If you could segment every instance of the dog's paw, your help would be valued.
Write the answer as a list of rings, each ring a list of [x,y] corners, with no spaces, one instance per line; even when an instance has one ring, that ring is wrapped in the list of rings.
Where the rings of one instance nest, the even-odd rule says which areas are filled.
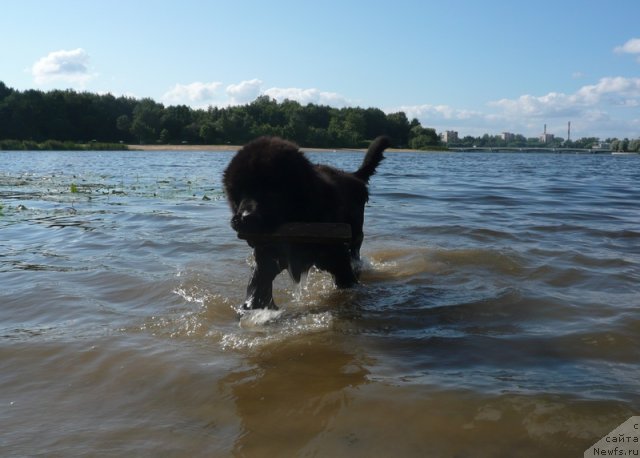
[[[268,310],[277,311],[278,308],[272,298],[268,301],[260,301],[253,297],[249,297],[243,304],[236,308],[237,313],[242,316],[248,312],[256,310]]]

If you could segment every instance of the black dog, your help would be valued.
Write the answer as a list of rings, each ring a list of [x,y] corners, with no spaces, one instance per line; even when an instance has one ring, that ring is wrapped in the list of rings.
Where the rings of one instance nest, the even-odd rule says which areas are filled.
[[[248,287],[244,309],[277,308],[272,298],[272,281],[282,270],[287,269],[296,282],[313,266],[331,273],[337,286],[341,288],[353,286],[357,282],[359,253],[363,238],[364,207],[368,199],[367,183],[384,157],[383,152],[390,144],[390,140],[382,135],[372,142],[359,169],[355,172],[349,173],[329,166],[312,164],[299,149],[297,145],[279,138],[261,137],[249,143],[239,150],[224,172],[223,183],[233,215],[231,221],[232,228],[239,233],[270,233],[283,224],[293,222],[316,223],[347,223],[351,225],[351,239],[348,244],[328,245],[277,242],[262,244],[252,243],[256,263]]]

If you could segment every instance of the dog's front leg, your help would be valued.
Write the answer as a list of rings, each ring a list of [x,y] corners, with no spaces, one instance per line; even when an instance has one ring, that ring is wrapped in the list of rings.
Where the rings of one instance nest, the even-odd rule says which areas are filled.
[[[255,264],[250,281],[247,288],[247,294],[243,309],[247,310],[252,309],[277,309],[272,294],[272,285],[275,278],[282,270],[279,265],[277,254],[273,249],[268,246],[261,246],[259,245],[254,248]]]

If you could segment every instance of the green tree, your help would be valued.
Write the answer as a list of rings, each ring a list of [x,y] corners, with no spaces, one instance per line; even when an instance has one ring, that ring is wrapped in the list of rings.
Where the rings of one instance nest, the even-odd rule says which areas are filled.
[[[436,147],[440,145],[440,140],[435,130],[431,128],[425,128],[421,126],[417,119],[414,119],[411,124],[413,126],[410,131],[409,147],[413,149],[426,150],[432,147]]]
[[[388,133],[387,124],[387,115],[381,110],[377,108],[368,108],[361,113],[364,120],[364,127],[363,138],[370,140],[378,136]]]
[[[206,144],[212,144],[223,143],[219,132],[214,122],[206,122],[200,126],[199,131],[199,139]]]
[[[13,93],[13,89],[7,87],[4,82],[0,81],[0,102]]]
[[[117,118],[116,122],[116,126],[118,130],[124,133],[128,133],[131,127],[131,121],[128,115],[121,115]]]
[[[327,130],[332,116],[332,110],[330,107],[321,105],[307,104],[303,109],[304,116],[307,121],[309,126],[315,128]]]
[[[187,140],[188,135],[186,134],[185,130],[192,122],[193,118],[192,113],[192,109],[185,105],[181,105],[177,106],[170,106],[163,110],[160,121],[161,133],[166,130],[165,137],[166,142],[177,143]]]
[[[387,114],[387,133],[391,138],[394,144],[400,147],[407,146],[409,141],[410,125],[406,115],[404,112],[399,112],[395,113]]]
[[[626,138],[622,140],[620,147],[622,152],[628,152],[629,150],[629,146],[630,142],[628,138]]]
[[[95,139],[106,142],[133,141],[152,143],[157,141],[172,142],[243,143],[258,135],[277,135],[286,137],[302,145],[330,147],[361,147],[380,134],[390,135],[395,145],[407,145],[411,137],[415,144],[434,143],[433,132],[423,128],[416,119],[410,125],[404,112],[387,114],[376,108],[345,107],[340,109],[322,105],[308,104],[304,106],[295,101],[287,100],[280,103],[264,95],[246,105],[222,108],[210,107],[206,110],[196,110],[184,105],[165,107],[149,98],[138,100],[126,97],[115,97],[110,94],[99,95],[85,92],[79,93],[71,90],[42,92],[33,90],[15,91],[0,81],[0,139],[39,141],[49,140],[85,142]]]
[[[153,143],[159,138],[159,130],[164,107],[149,98],[145,98],[138,103],[134,109],[133,114],[133,119],[131,129],[132,133],[136,136],[140,143]]]

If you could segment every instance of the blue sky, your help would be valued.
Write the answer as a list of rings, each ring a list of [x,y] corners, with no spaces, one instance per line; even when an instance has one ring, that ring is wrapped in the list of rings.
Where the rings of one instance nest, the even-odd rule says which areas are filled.
[[[401,110],[439,131],[456,130],[463,135],[497,134],[506,131],[532,136],[540,134],[545,123],[549,132],[566,138],[567,121],[572,121],[572,139],[585,136],[638,138],[640,129],[640,0],[539,0],[535,1],[459,0],[433,1],[324,0],[320,2],[272,0],[268,1],[56,0],[8,0],[2,4],[2,39],[0,43],[0,81],[16,89],[67,89],[152,98],[167,105],[180,104],[201,107],[248,103],[260,95],[338,106],[377,107],[389,112]]]

